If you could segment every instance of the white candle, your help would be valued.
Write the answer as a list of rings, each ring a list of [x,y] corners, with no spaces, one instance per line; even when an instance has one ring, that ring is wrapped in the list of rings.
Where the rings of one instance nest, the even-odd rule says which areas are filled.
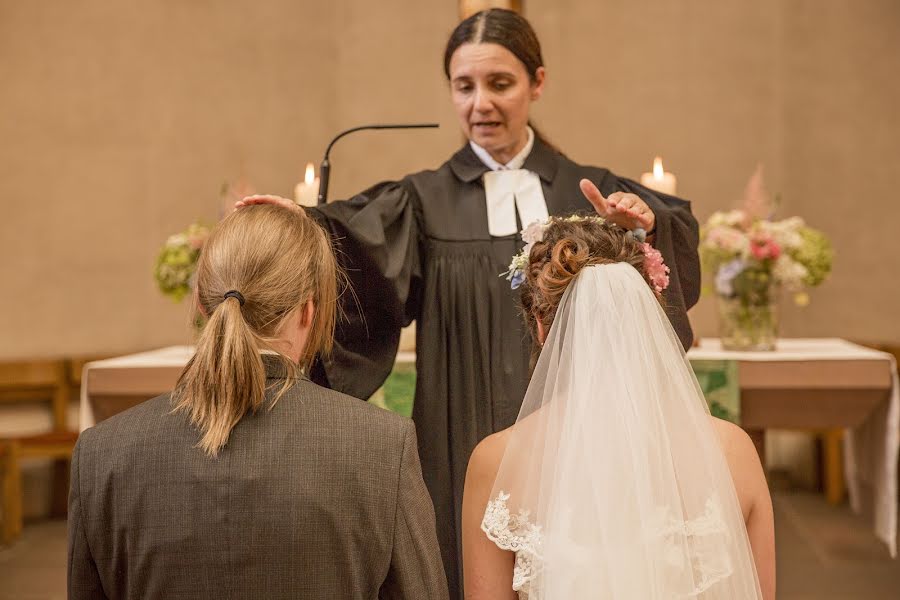
[[[662,161],[660,157],[654,158],[653,173],[643,173],[641,176],[641,184],[651,189],[670,195],[675,195],[676,191],[676,178],[673,173],[663,171]]]
[[[302,206],[314,206],[317,204],[320,179],[315,176],[314,166],[313,163],[307,163],[304,180],[295,186],[295,201]]]

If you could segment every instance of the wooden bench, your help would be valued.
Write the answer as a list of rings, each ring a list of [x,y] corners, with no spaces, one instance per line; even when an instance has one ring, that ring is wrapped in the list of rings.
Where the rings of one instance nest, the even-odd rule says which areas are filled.
[[[0,363],[0,403],[49,403],[52,416],[51,431],[22,435],[6,434],[0,438],[0,479],[2,483],[0,541],[9,544],[21,534],[23,516],[22,499],[21,460],[27,458],[45,458],[54,460],[54,472],[52,488],[51,515],[62,516],[66,515],[70,461],[78,433],[68,428],[67,417],[72,391],[69,360],[37,360]]]

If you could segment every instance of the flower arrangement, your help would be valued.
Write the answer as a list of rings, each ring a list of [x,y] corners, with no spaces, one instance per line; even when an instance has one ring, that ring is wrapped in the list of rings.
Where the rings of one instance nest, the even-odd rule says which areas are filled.
[[[712,215],[703,229],[700,250],[704,269],[713,275],[715,293],[726,298],[741,298],[749,304],[757,302],[771,284],[779,284],[794,292],[795,302],[799,305],[808,304],[808,295],[803,291],[803,287],[814,287],[822,283],[830,271],[833,254],[829,241],[822,233],[805,225],[801,218],[794,217],[779,221],[753,219],[740,209],[727,212],[717,212]]]
[[[191,283],[202,247],[209,234],[209,229],[203,225],[194,222],[183,232],[169,236],[157,259],[154,269],[154,276],[159,288],[163,294],[178,302],[191,292]]]
[[[554,220],[573,221],[593,220],[601,223],[605,221],[602,217],[596,215],[586,216],[574,214],[567,217],[551,217],[544,221],[535,221],[520,232],[525,245],[520,253],[513,257],[508,270],[500,275],[506,275],[512,289],[516,289],[525,281],[525,270],[528,264],[530,253],[534,243],[542,241],[545,230]],[[643,230],[637,230],[641,233],[629,231],[627,235],[632,235],[641,239],[641,247],[645,256],[644,265],[656,291],[661,292],[669,286],[669,267],[665,265],[661,253],[648,243],[642,241],[644,235]]]
[[[775,324],[773,312],[779,289],[791,291],[796,305],[805,306],[810,301],[805,289],[820,285],[831,271],[833,252],[828,238],[821,232],[807,226],[799,216],[773,221],[774,205],[769,200],[762,183],[762,171],[759,167],[748,184],[743,207],[735,210],[714,213],[701,230],[700,256],[703,270],[712,280],[712,286],[707,283],[705,291],[714,291],[722,303],[723,319],[734,319],[729,336],[723,329],[723,345],[734,348],[774,349]]]

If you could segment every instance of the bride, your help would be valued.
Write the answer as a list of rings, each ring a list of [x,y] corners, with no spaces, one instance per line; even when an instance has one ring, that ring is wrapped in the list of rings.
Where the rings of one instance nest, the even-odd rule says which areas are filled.
[[[748,436],[736,425],[711,417],[687,359],[665,313],[661,293],[669,281],[661,257],[651,246],[597,217],[569,217],[530,226],[522,233],[527,247],[512,263],[508,277],[522,288],[523,313],[535,342],[535,369],[516,425],[484,439],[474,450],[467,470],[463,506],[463,551],[466,599],[550,599],[775,598],[774,531],[771,500],[758,456]]]

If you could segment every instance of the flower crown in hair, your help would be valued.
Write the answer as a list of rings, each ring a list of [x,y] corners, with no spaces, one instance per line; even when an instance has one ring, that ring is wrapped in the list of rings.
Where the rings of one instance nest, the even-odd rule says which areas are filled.
[[[512,289],[516,289],[525,281],[525,270],[528,265],[531,250],[534,243],[542,241],[546,228],[552,223],[558,221],[578,222],[591,220],[600,223],[606,222],[603,218],[595,215],[590,216],[573,215],[566,217],[551,217],[544,221],[535,221],[521,231],[522,240],[527,243],[519,254],[513,257],[508,270],[502,273],[510,283]],[[641,249],[644,254],[644,267],[657,293],[661,292],[668,287],[670,270],[659,251],[644,241],[646,234],[642,229],[627,231],[626,236],[632,237],[641,242]]]

